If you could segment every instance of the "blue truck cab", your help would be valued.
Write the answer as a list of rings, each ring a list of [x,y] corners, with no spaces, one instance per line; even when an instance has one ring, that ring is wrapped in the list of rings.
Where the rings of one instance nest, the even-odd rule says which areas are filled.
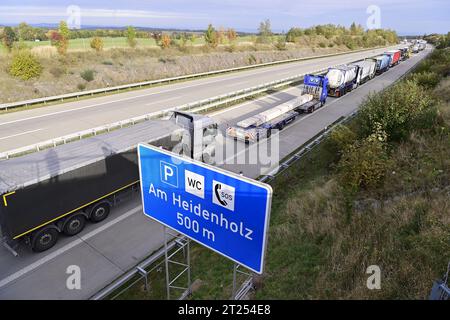
[[[328,77],[321,75],[315,75],[309,74],[304,76],[304,85],[302,94],[309,94],[313,95],[313,100],[301,105],[297,109],[298,111],[311,113],[312,112],[319,107],[323,106],[326,102],[328,95]]]

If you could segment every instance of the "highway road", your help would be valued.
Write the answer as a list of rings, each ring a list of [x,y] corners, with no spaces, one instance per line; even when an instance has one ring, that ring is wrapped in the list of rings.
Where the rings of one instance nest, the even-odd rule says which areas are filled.
[[[19,248],[20,257],[13,257],[7,250],[0,249],[0,299],[86,299],[116,278],[134,266],[161,246],[163,237],[163,228],[142,215],[139,198],[124,204],[113,211],[108,219],[102,223],[95,225],[90,224],[80,235],[70,238],[63,237],[53,249],[41,254],[33,254],[24,247]],[[425,56],[426,52],[422,52],[343,97],[336,99],[329,99],[326,105],[312,114],[305,115],[280,132],[280,153],[282,158],[306,142],[318,132],[341,116],[355,110],[369,92],[377,92],[394,82]],[[243,119],[290,99],[299,92],[299,88],[290,88],[282,92],[213,113],[212,116],[219,122],[222,129]],[[70,265],[78,265],[81,269],[82,282],[80,290],[68,290],[66,286],[67,277],[66,270]],[[257,165],[237,164],[224,164],[224,168],[237,172],[241,171],[247,176],[255,178],[260,174],[260,169]],[[241,150],[247,150],[257,145],[252,145]],[[233,160],[236,156],[232,155],[229,160]],[[236,145],[245,145],[239,141]]]
[[[385,48],[330,57],[320,58],[233,73],[146,89],[127,92],[38,108],[0,115],[0,153],[80,131],[150,113],[228,93],[242,89],[304,73],[310,72],[336,64],[346,63],[378,54],[387,50]]]

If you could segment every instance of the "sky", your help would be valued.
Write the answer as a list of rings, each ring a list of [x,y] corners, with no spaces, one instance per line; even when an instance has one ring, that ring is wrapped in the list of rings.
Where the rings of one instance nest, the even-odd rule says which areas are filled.
[[[205,29],[209,23],[217,27],[234,28],[239,31],[253,32],[257,30],[260,22],[269,18],[274,32],[288,31],[292,26],[304,28],[315,25],[330,23],[348,26],[354,21],[366,28],[380,27],[396,30],[399,35],[419,35],[433,33],[447,33],[450,29],[450,0],[444,0],[296,0],[173,0],[145,1],[129,0],[68,0],[45,0],[41,1],[15,0],[0,0],[0,25],[14,25],[24,21],[30,24],[54,23],[69,19],[69,26],[112,26],[119,27],[126,26],[186,29]]]

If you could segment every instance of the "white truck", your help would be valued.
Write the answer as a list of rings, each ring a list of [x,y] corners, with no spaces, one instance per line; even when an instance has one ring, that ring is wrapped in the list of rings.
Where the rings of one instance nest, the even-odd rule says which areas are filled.
[[[359,85],[364,83],[370,80],[375,77],[377,64],[373,59],[367,59],[365,60],[356,62],[352,65],[354,65],[358,66],[358,71],[356,80],[356,84]]]

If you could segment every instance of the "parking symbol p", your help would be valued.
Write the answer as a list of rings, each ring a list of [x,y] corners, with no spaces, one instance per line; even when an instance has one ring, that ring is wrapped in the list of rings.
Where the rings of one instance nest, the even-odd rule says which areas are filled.
[[[162,161],[160,161],[160,174],[161,182],[172,186],[176,188],[178,188],[178,167],[172,164]]]

